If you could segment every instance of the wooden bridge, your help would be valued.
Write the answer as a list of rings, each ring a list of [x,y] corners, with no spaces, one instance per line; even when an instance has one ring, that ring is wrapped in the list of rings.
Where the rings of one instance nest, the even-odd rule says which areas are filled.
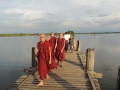
[[[80,41],[77,41],[74,46],[75,47],[73,51],[66,53],[65,54],[64,66],[62,69],[58,64],[58,69],[56,69],[52,70],[49,74],[50,78],[49,80],[45,79],[44,82],[44,86],[40,87],[35,86],[40,82],[39,75],[36,68],[34,67],[35,63],[35,52],[36,52],[35,48],[31,49],[33,50],[33,61],[32,65],[33,67],[28,69],[24,69],[29,73],[28,75],[24,75],[19,78],[8,90],[42,90],[100,90],[100,86],[97,79],[95,78],[101,78],[102,76],[102,74],[100,73],[96,73],[92,70],[94,70],[94,49],[87,49],[87,59],[84,52],[80,52]]]

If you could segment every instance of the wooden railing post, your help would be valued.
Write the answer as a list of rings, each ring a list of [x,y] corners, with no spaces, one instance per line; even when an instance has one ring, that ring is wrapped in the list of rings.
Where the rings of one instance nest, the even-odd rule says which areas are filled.
[[[117,90],[120,90],[120,65],[118,68],[118,72],[117,83]]]
[[[87,59],[86,57],[87,60],[86,61],[87,70],[90,71],[94,71],[94,64],[95,56],[95,52],[94,48],[92,49],[88,48],[86,54]]]
[[[32,47],[32,67],[36,67],[37,63],[36,55],[38,51],[36,47]]]
[[[80,44],[80,40],[77,40],[77,51],[80,52],[81,51]]]
[[[73,46],[76,51],[77,46],[75,45],[77,45],[76,42],[76,38],[74,38],[73,43],[74,43]]]

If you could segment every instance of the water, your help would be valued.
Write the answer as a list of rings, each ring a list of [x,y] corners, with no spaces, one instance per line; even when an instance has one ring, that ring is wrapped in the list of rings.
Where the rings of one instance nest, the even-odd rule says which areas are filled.
[[[31,66],[31,54],[32,46],[36,46],[37,41],[39,41],[39,37],[0,37],[0,90],[7,90],[7,87],[10,87],[12,83],[16,81],[18,77],[22,75],[23,73],[24,75],[24,68],[27,68]]]
[[[99,80],[102,90],[115,90],[116,86],[117,71],[118,67],[120,64],[120,59],[119,61],[120,55],[119,56],[120,50],[120,34],[106,34],[102,35],[98,34],[100,35],[76,35],[76,39],[80,39],[81,41],[81,51],[86,52],[86,49],[89,48],[95,48],[95,71],[99,73],[103,73],[103,78]],[[24,74],[23,69],[31,66],[31,51],[32,47],[36,47],[39,40],[39,36],[32,36],[28,37],[0,37],[0,90],[6,90],[8,86],[9,88],[13,82],[14,83],[18,78],[20,76]]]
[[[116,82],[118,70],[118,66],[120,66],[120,41],[119,43],[120,39],[120,34],[103,34],[105,35],[101,34],[103,35],[77,35],[76,38],[81,40],[81,51],[85,52],[87,48],[95,48],[95,71],[99,73],[103,73],[103,78],[101,79],[99,79],[100,85],[102,90],[116,90]]]

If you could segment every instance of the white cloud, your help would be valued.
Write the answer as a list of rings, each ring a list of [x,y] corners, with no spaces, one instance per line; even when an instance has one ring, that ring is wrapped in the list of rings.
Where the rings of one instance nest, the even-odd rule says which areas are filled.
[[[22,19],[27,20],[31,20],[35,19],[42,18],[46,15],[47,12],[40,10],[30,10],[16,9],[8,9],[4,11],[4,13],[9,14],[23,14],[19,17]]]
[[[101,4],[99,3],[103,1],[101,0],[72,0],[72,2],[78,5],[82,5],[83,7],[83,5],[88,6],[94,6],[92,5],[97,6],[99,4]]]
[[[97,30],[103,30],[110,29],[114,31],[118,31],[120,27],[119,28],[120,20],[120,1],[118,0],[49,0],[51,1],[45,0],[21,0],[0,0],[0,26],[5,27],[10,27],[10,25],[12,29],[17,29],[17,27],[23,29],[23,31],[26,29],[30,29],[34,31],[36,29],[46,29],[52,30],[58,28],[65,30],[66,29],[75,28],[79,29],[82,28],[83,30],[88,29],[86,30],[90,29],[92,31],[94,28],[97,32]],[[1,29],[0,31],[1,33]]]
[[[94,26],[94,28],[99,26],[99,24],[95,22],[90,18],[85,18],[87,19],[84,19],[80,21],[75,20],[69,21],[63,21],[62,25],[68,27],[81,28],[93,28]]]
[[[7,25],[9,23],[13,23],[15,20],[15,23],[13,24],[18,25],[16,24],[20,25],[25,28],[33,28],[34,27],[34,23],[30,21],[37,19],[44,18],[47,13],[48,12],[37,10],[29,10],[15,9],[8,9],[3,11],[3,14],[2,19],[4,17],[5,19],[7,14],[7,18],[10,18],[10,15],[14,15],[13,18],[12,16],[10,20],[7,19]],[[17,20],[14,16],[20,14],[22,15],[17,16]],[[4,16],[5,14],[5,18]]]

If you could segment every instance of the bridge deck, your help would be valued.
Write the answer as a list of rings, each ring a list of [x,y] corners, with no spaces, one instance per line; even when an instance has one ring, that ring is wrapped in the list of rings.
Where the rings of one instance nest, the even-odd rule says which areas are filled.
[[[83,66],[78,53],[79,52],[75,51],[72,53],[66,53],[66,57],[64,61],[64,66],[62,69],[58,64],[58,69],[56,69],[52,70],[49,74],[50,78],[51,79],[47,80],[45,78],[44,82],[44,86],[40,87],[34,86],[39,83],[39,76],[38,72],[36,72],[32,75],[27,76],[23,76],[17,80],[15,84],[13,84],[13,85],[9,90],[38,90],[38,89],[41,90],[93,90],[93,87],[89,78],[86,70],[84,70]],[[86,58],[84,54],[82,57],[82,58]],[[24,84],[23,82],[24,80]],[[99,88],[98,90],[100,90]]]

